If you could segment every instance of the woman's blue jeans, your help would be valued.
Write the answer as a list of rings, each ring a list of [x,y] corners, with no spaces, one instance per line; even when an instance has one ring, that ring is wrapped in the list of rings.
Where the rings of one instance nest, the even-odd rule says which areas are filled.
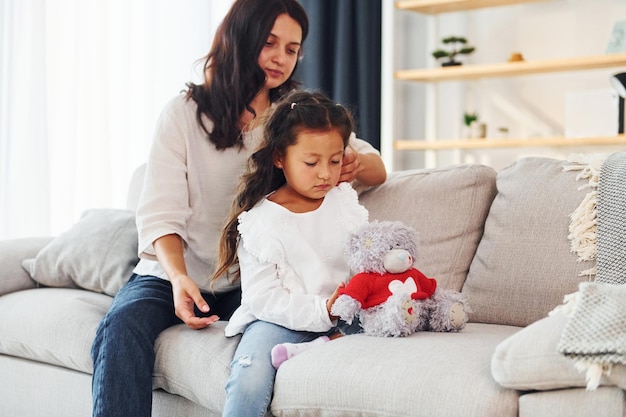
[[[155,360],[154,343],[160,333],[173,325],[183,323],[175,316],[171,282],[156,277],[132,275],[127,284],[122,287],[115,297],[108,312],[99,325],[92,348],[93,372],[92,386],[93,402],[93,417],[150,417],[152,409],[152,374]],[[209,314],[217,314],[222,320],[228,320],[240,303],[242,293],[237,290],[222,294],[202,293],[211,308]]]

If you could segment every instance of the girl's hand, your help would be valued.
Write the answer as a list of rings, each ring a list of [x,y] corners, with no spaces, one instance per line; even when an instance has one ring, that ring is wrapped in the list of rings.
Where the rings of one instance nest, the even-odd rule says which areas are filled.
[[[213,315],[206,317],[196,317],[194,309],[194,305],[198,307],[202,312],[208,312],[210,308],[207,303],[203,298],[196,284],[190,277],[181,275],[172,280],[172,286],[175,310],[175,314],[179,318],[191,329],[200,329],[205,328],[219,320],[219,316]]]
[[[331,296],[327,301],[326,305],[329,317],[332,320],[336,320],[339,318],[336,316],[331,315],[331,310],[334,303],[338,297],[339,295],[340,289],[341,291],[345,287],[345,283],[341,281]]]

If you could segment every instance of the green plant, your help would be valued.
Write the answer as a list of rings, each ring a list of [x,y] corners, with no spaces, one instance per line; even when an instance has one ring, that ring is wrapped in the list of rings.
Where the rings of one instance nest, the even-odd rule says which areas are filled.
[[[462,64],[454,59],[459,55],[466,55],[475,51],[475,47],[471,46],[464,46],[468,42],[465,37],[450,36],[442,39],[442,43],[448,46],[448,50],[442,49],[438,49],[433,52],[432,55],[435,59],[448,58],[448,60],[441,65],[459,65]]]
[[[465,125],[469,127],[471,124],[473,122],[478,120],[478,114],[474,112],[475,113],[466,113],[468,112],[464,113],[464,121]]]

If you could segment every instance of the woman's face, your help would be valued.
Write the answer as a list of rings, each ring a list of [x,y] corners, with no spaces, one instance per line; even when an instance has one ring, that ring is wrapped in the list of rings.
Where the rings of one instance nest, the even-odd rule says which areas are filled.
[[[291,75],[296,65],[299,55],[302,37],[302,30],[299,24],[287,14],[282,14],[277,17],[271,30],[268,38],[258,57],[258,64],[264,71],[266,75],[266,82],[265,87],[269,90],[277,87],[284,83]]]

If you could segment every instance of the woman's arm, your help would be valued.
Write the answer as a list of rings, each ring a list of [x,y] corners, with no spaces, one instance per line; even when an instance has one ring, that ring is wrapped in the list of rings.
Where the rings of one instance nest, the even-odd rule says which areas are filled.
[[[194,303],[202,312],[209,312],[209,307],[207,303],[203,298],[198,287],[192,279],[188,276],[183,254],[184,249],[182,239],[177,234],[169,234],[156,239],[153,244],[157,259],[169,278],[172,285],[173,296],[176,316],[180,318],[187,326],[193,329],[198,329],[205,328],[220,319],[214,315],[208,317],[196,317],[194,310]]]

